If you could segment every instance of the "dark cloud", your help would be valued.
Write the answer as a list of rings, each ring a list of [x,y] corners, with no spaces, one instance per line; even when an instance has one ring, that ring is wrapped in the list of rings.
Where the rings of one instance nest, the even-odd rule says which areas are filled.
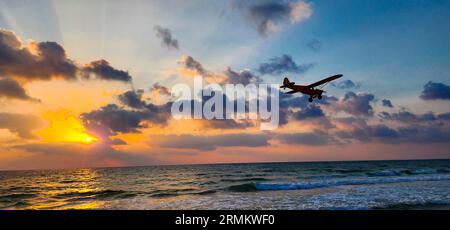
[[[371,138],[369,134],[369,126],[367,123],[365,118],[359,117],[344,117],[340,118],[336,118],[332,120],[338,124],[341,128],[333,134],[342,139],[351,140],[357,140],[363,142],[367,142],[371,140]]]
[[[16,81],[12,79],[7,78],[3,79],[0,79],[0,97],[7,97],[5,98],[24,100],[37,101],[39,101],[33,98],[32,98],[28,95],[23,87]]]
[[[166,135],[150,136],[150,144],[156,146],[166,148],[208,150],[213,150],[219,147],[256,147],[267,146],[269,145],[268,141],[270,138],[270,136],[265,134],[233,134],[211,135],[202,135],[198,136],[185,134],[187,135]]]
[[[308,48],[312,50],[313,51],[317,52],[321,50],[322,50],[323,46],[323,43],[317,39],[312,39],[311,41],[306,44]]]
[[[86,126],[86,127],[90,128],[98,126],[107,128],[108,134],[110,135],[114,135],[119,132],[120,133],[136,133],[141,128],[147,127],[141,123],[147,118],[146,114],[141,111],[130,110],[126,110],[114,104],[109,104],[97,110],[94,110],[88,113],[83,113],[81,116]]]
[[[258,77],[249,71],[248,70],[244,70],[239,72],[234,71],[229,67],[227,67],[224,72],[225,76],[227,76],[227,80],[223,83],[234,84],[241,84],[246,85],[250,83],[256,83],[259,79]]]
[[[434,83],[436,82],[429,81],[428,83],[424,85],[423,90],[420,96],[423,100],[434,100],[441,99],[446,100],[450,99],[450,86],[443,83]]]
[[[380,141],[384,143],[390,143],[394,144],[403,143],[446,143],[450,141],[450,124],[445,118],[445,114],[441,118],[442,120],[429,118],[429,115],[421,116],[415,115],[413,116],[409,113],[403,113],[403,116],[409,118],[394,126],[390,126],[386,124],[379,124],[369,125],[363,118],[343,118],[335,119],[334,121],[343,125],[345,125],[345,129],[342,129],[335,132],[336,136],[343,139],[356,140],[364,142],[373,141]]]
[[[371,136],[375,137],[386,138],[395,138],[399,136],[399,133],[395,130],[385,125],[381,124],[382,125],[375,125],[370,127],[369,131]]]
[[[192,71],[199,75],[206,76],[210,75],[211,73],[204,68],[201,63],[196,60],[192,57],[188,55],[183,55],[179,61],[178,62],[181,66],[181,67]]]
[[[115,139],[112,139],[110,143],[113,145],[127,145],[127,141],[126,143],[124,140],[117,138],[113,138]]]
[[[155,105],[148,103],[141,110],[132,109],[132,110],[124,108],[114,104],[109,104],[96,110],[94,110],[88,113],[83,113],[81,117],[84,123],[85,127],[100,136],[105,137],[112,136],[121,133],[136,133],[140,132],[140,129],[148,127],[149,124],[158,125],[166,125],[168,120],[170,117],[170,111],[171,103],[160,105]]]
[[[74,61],[68,58],[65,50],[62,46],[55,42],[30,42],[29,48],[23,44],[19,37],[11,31],[0,29],[0,76],[7,76],[21,78],[27,81],[38,80],[50,80],[54,78],[60,78],[68,80],[76,80],[78,75],[87,76],[91,74],[95,74],[97,78],[107,80],[131,81],[131,77],[128,73],[114,68],[105,60],[94,61],[84,67],[77,66]]]
[[[142,98],[144,91],[142,90],[129,90],[119,95],[118,98],[121,103],[131,108],[140,109],[144,108],[146,105],[146,103]]]
[[[110,137],[121,133],[139,133],[144,128],[153,125],[165,126],[170,118],[171,116],[171,108],[172,102],[159,105],[148,103],[143,99],[144,90],[129,90],[119,95],[118,98],[123,107],[115,104],[109,104],[96,110],[86,113],[80,114],[85,127],[105,141],[110,141],[113,145],[115,140],[109,140]]]
[[[337,137],[344,139],[353,140],[357,140],[363,142],[368,142],[374,140],[381,140],[390,142],[394,142],[394,139],[401,137],[399,131],[395,129],[383,124],[379,124],[371,125],[367,124],[366,120],[362,118],[355,118],[350,117],[346,118],[339,118],[334,121],[342,125],[346,125],[344,129],[339,130],[335,133]]]
[[[116,69],[110,65],[108,61],[101,59],[103,60],[100,60],[94,61],[84,67],[83,69],[87,75],[94,74],[98,79],[105,80],[109,80],[122,81],[127,82],[132,80],[131,76],[125,71]]]
[[[394,107],[391,101],[387,99],[383,99],[382,102],[382,106],[384,107],[393,108]]]
[[[157,25],[157,26],[153,27],[156,32],[156,36],[162,40],[162,44],[166,46],[168,48],[173,48],[178,50],[179,48],[178,44],[178,40],[177,40],[173,38],[170,30]]]
[[[388,141],[390,142],[401,135],[398,132],[398,131],[383,124],[372,125],[368,125],[365,121],[359,120],[357,123],[348,123],[350,129],[345,129],[339,130],[335,133],[336,137],[349,140],[356,140],[362,142],[368,142],[374,140],[381,140],[385,142]],[[346,120],[349,121],[351,120]]]
[[[275,137],[280,140],[282,143],[289,144],[304,145],[319,146],[331,144],[335,144],[339,143],[334,139],[334,137],[324,132],[320,131],[316,131],[312,132],[298,133],[280,134]]]
[[[372,107],[370,103],[376,98],[373,94],[365,93],[361,93],[347,92],[344,97],[338,100],[331,104],[332,109],[337,112],[342,111],[352,115],[359,116],[372,116],[374,112]]]
[[[159,83],[155,83],[150,89],[151,92],[156,92],[160,95],[164,95],[169,96],[171,95],[170,89],[165,86],[160,85]]]
[[[199,75],[203,77],[206,81],[211,83],[226,84],[241,84],[246,85],[252,83],[261,82],[261,79],[256,75],[248,70],[236,71],[230,67],[226,67],[224,71],[216,72],[210,71],[205,68],[200,62],[196,60],[192,57],[188,55],[183,55],[178,62],[181,66],[181,70],[187,70],[192,71],[195,75]]]
[[[445,113],[437,115],[437,118],[441,120],[450,120],[450,113]]]
[[[300,74],[305,72],[312,68],[315,65],[311,63],[307,64],[298,64],[293,61],[291,56],[284,54],[283,56],[271,58],[268,62],[260,64],[258,71],[262,74],[278,75],[286,73],[296,73]]]
[[[28,115],[9,113],[0,113],[0,129],[6,129],[13,133],[17,134],[20,138],[29,139],[35,138],[33,131],[44,126],[43,121],[37,117],[32,115]]]
[[[206,129],[244,129],[253,126],[253,123],[246,120],[239,121],[231,119],[215,119],[211,120],[205,120],[203,121]]]
[[[303,1],[293,1],[289,2],[285,1],[234,1],[233,7],[239,10],[243,10],[247,14],[251,22],[255,25],[256,29],[260,35],[265,36],[269,35],[270,33],[278,31],[283,24],[293,24],[309,18],[312,13],[311,5]]]
[[[354,83],[353,81],[349,80],[343,80],[345,81],[341,81],[337,83],[332,82],[331,85],[334,87],[341,89],[350,89],[355,88],[355,89],[360,87],[360,84]]]
[[[318,105],[310,103],[304,108],[298,111],[293,113],[292,116],[297,120],[304,120],[309,118],[313,118],[324,117],[325,115],[321,108]]]
[[[401,111],[394,113],[389,113],[384,111],[379,113],[379,117],[383,119],[384,120],[390,120],[404,123],[408,123],[427,122],[438,121],[439,119],[447,117],[446,116],[446,114],[441,114],[437,115],[431,111],[423,114],[417,114],[407,111]]]
[[[309,96],[294,96],[290,94],[286,94],[280,91],[279,94],[279,123],[281,126],[288,123],[289,119],[293,118],[297,120],[303,120],[309,118],[325,118],[319,122],[322,122],[321,126],[331,127],[332,125],[326,117],[321,115],[321,111],[324,116],[322,109],[317,105],[329,105],[330,101],[336,101],[337,99],[333,97],[324,95],[322,100],[317,101],[312,104],[308,101]],[[299,109],[299,111],[293,111]]]
[[[203,119],[202,121],[204,128],[209,129],[244,129],[248,127],[252,127],[256,124],[250,120],[219,119]],[[237,100],[231,100],[224,94],[219,92],[214,92],[209,96],[205,96],[201,90],[199,94],[203,100],[190,100],[186,102],[190,107],[191,111],[191,116],[194,117],[194,111],[196,103],[199,107],[203,108],[206,102],[210,99],[215,96],[216,93],[219,94],[219,97],[222,97],[223,104],[222,105],[222,117],[226,119],[227,105],[232,104],[234,109],[233,111],[236,111],[237,105]],[[246,100],[244,106],[245,111],[248,112],[249,110],[249,102],[250,101]],[[215,110],[214,106],[212,110]]]
[[[30,49],[24,46],[18,36],[11,31],[0,29],[0,75],[19,77],[29,80],[48,80],[55,77],[67,79],[76,79],[77,67],[73,62],[73,61],[67,58],[65,50],[61,46],[55,42],[42,42],[38,43],[34,42],[30,42]]]

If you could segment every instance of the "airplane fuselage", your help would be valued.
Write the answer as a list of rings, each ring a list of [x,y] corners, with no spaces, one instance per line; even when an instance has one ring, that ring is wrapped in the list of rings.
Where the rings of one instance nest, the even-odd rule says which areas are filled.
[[[317,96],[321,95],[324,91],[323,90],[313,89],[309,88],[308,86],[300,85],[294,85],[290,86],[283,86],[283,88],[288,88],[298,92],[312,96]]]

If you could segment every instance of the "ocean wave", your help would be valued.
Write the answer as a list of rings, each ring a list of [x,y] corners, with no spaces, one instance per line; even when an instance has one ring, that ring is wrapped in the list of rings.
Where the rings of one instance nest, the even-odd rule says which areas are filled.
[[[192,192],[186,192],[186,190],[183,191],[185,192],[173,192],[175,191],[170,192],[170,191],[154,193],[150,195],[150,197],[159,198],[170,197],[174,196],[187,195],[204,195],[216,193],[218,191],[212,190],[203,190],[199,191],[195,190],[188,190]]]
[[[227,179],[222,179],[219,181],[224,182],[237,182],[254,181],[267,181],[271,180],[266,178],[260,177],[252,177],[248,178],[243,178],[233,179],[234,178]]]
[[[24,193],[16,193],[12,194],[4,195],[0,196],[0,202],[8,202],[17,200],[28,199],[33,198],[37,196],[36,194]]]
[[[327,187],[332,187],[348,185],[367,185],[374,184],[397,183],[407,182],[426,181],[433,181],[450,180],[450,174],[437,174],[433,175],[421,176],[397,177],[382,177],[374,178],[376,177],[360,179],[362,178],[353,178],[322,181],[297,182],[291,183],[258,183],[254,184],[255,190],[294,190],[311,189]],[[250,184],[243,184],[242,187],[246,188]],[[234,187],[240,188],[238,185]]]
[[[383,176],[395,176],[414,175],[433,174],[438,174],[447,172],[449,172],[444,170],[446,169],[438,169],[424,168],[420,168],[418,169],[396,169],[384,170],[367,172],[366,174],[369,176],[374,176],[378,177]]]
[[[448,200],[443,200],[439,201],[428,201],[422,202],[402,203],[391,204],[376,206],[371,208],[371,209],[380,210],[450,210],[450,201]]]
[[[248,192],[257,191],[257,184],[255,183],[243,183],[245,184],[234,185],[227,187],[226,190],[234,192]]]
[[[125,198],[129,198],[134,196],[137,195],[135,192],[119,190],[101,190],[97,191],[77,192],[71,192],[60,194],[53,196],[53,198],[62,199],[78,200],[89,199],[101,199],[114,198],[118,199]]]

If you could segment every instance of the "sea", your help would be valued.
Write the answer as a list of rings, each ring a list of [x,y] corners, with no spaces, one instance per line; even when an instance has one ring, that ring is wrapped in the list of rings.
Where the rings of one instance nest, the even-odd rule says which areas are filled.
[[[231,209],[302,210],[407,209],[450,209],[450,160],[413,160],[407,161],[312,162],[296,163],[263,163],[157,166],[106,168],[91,168],[56,170],[0,171],[0,209],[163,209],[215,209],[226,210]]]

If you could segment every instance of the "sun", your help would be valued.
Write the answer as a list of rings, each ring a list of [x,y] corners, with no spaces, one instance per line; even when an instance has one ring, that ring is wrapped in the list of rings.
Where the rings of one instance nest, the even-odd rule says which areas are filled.
[[[84,141],[86,143],[90,143],[94,141],[94,138],[92,137],[86,137]]]
[[[48,127],[42,130],[37,131],[37,133],[44,141],[49,142],[75,142],[79,143],[90,144],[100,140],[87,132],[87,131],[79,119],[71,112],[67,110],[57,110],[59,111],[46,112],[43,117],[49,122]]]

